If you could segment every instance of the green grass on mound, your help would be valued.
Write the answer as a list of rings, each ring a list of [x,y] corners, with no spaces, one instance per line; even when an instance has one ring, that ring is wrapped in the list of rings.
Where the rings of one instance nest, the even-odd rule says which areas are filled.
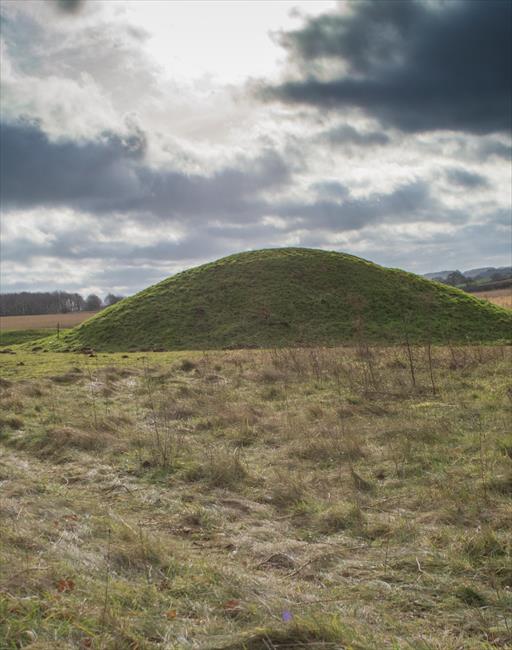
[[[385,268],[356,257],[336,252],[296,248],[262,250],[238,254],[182,272],[114,305],[56,339],[48,339],[47,348],[56,350],[92,347],[98,350],[113,351],[149,349],[210,349],[232,347],[263,347],[307,345],[335,345],[364,338],[369,341],[392,343],[403,341],[407,335],[411,341],[493,341],[507,339],[511,332],[512,314],[506,310],[473,297],[461,291],[400,270]]]

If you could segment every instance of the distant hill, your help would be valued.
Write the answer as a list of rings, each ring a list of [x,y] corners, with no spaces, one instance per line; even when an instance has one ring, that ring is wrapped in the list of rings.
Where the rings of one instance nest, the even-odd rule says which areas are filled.
[[[449,270],[427,273],[422,276],[428,279],[442,281],[446,280],[450,274],[459,273],[469,280],[489,281],[489,282],[493,281],[493,276],[497,275],[504,276],[500,279],[507,279],[512,276],[512,267],[509,266],[505,267],[485,267],[466,270],[461,272],[457,270]]]
[[[483,267],[481,268],[471,269],[463,272],[463,276],[464,275],[469,278],[475,278],[479,276],[486,276],[499,271],[509,270],[508,267],[501,267],[497,268],[493,267]]]
[[[444,271],[434,272],[423,274],[425,275],[421,276],[431,280],[444,280],[452,273],[456,271],[454,270],[446,270]]]
[[[511,333],[512,313],[458,290],[400,270],[387,269],[357,257],[336,252],[296,248],[262,250],[238,254],[182,272],[117,303],[57,338],[46,339],[45,346],[50,349],[77,349],[88,347],[108,351],[156,349],[201,349],[343,344],[363,338],[369,341],[388,343],[402,342],[407,333],[411,341],[492,341],[504,339]]]

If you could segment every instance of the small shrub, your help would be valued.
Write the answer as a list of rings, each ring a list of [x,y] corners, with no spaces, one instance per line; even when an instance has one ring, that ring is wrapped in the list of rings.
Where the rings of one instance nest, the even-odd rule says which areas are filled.
[[[353,435],[347,435],[342,431],[334,429],[325,429],[312,436],[305,436],[305,439],[298,441],[294,455],[301,459],[316,462],[330,463],[344,461],[354,461],[363,458],[365,454],[359,441]]]
[[[271,489],[271,500],[278,508],[284,508],[295,505],[304,501],[307,491],[303,477],[290,473],[280,472],[276,472],[272,480]]]
[[[278,371],[273,369],[264,369],[257,378],[260,383],[270,383],[268,384],[276,383],[284,380],[284,375]]]
[[[40,442],[40,448],[49,453],[57,452],[63,449],[70,448],[85,451],[97,451],[105,449],[111,441],[111,437],[104,432],[92,431],[85,431],[71,427],[56,427],[48,430],[43,438]]]
[[[181,523],[186,527],[190,527],[200,529],[204,531],[210,531],[216,528],[217,524],[217,518],[211,510],[200,506],[193,506],[186,510],[181,517]]]
[[[512,471],[507,475],[493,478],[488,484],[489,489],[494,492],[506,496],[512,496]]]
[[[503,437],[503,439],[498,442],[498,448],[502,454],[512,460],[512,434],[508,434]]]
[[[476,533],[465,541],[462,546],[463,550],[473,562],[481,562],[488,558],[502,556],[507,554],[507,545],[499,539],[495,532],[490,529],[485,529]]]
[[[278,388],[274,386],[270,386],[266,388],[261,392],[261,398],[267,401],[271,401],[281,399],[283,399],[283,395],[282,391]]]
[[[244,423],[235,433],[230,436],[231,443],[236,447],[247,447],[252,445],[257,439],[257,435],[254,427]]]
[[[359,507],[346,505],[338,505],[330,508],[321,515],[317,524],[319,531],[325,534],[332,534],[346,530],[350,530],[357,533],[361,533],[364,529],[366,525],[366,521],[363,513]]]
[[[194,416],[195,412],[191,407],[186,404],[172,403],[170,404],[163,404],[160,410],[159,415],[170,420],[185,420],[190,418]]]
[[[189,372],[193,370],[197,367],[197,364],[188,359],[183,359],[180,365],[180,369],[184,372]]]
[[[324,415],[324,411],[323,407],[319,404],[313,404],[307,407],[307,413],[310,419],[314,421],[317,420],[321,419]]]
[[[19,385],[19,389],[22,394],[27,397],[40,397],[44,395],[43,391],[37,384],[29,383]]]
[[[242,460],[240,451],[239,449],[231,450],[223,446],[207,448],[204,461],[191,468],[186,474],[187,480],[202,480],[212,487],[229,488],[233,488],[248,477],[248,472]]]
[[[305,617],[294,616],[288,624],[264,630],[259,630],[234,643],[230,642],[226,645],[219,646],[219,650],[262,650],[268,648],[285,648],[289,649],[296,648],[353,648],[353,650],[362,650],[369,647],[377,647],[377,645],[360,642],[356,634],[342,623],[338,616],[318,614]]]
[[[485,605],[487,601],[486,601],[485,597],[471,587],[467,586],[462,586],[457,588],[455,592],[456,597],[467,605],[476,607],[480,607]]]
[[[18,430],[22,428],[24,423],[23,419],[17,416],[12,415],[0,418],[0,431],[8,430],[6,429]]]
[[[56,375],[49,377],[53,382],[59,384],[69,384],[78,382],[82,377],[82,372],[80,369],[72,368],[67,372],[61,375]]]
[[[355,489],[360,492],[369,493],[373,492],[375,490],[375,486],[372,482],[368,481],[361,476],[351,467],[351,475]]]

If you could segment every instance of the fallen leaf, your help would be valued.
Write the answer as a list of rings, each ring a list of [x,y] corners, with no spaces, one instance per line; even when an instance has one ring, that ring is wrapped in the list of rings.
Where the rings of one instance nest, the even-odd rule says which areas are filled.
[[[238,600],[232,599],[234,600],[226,600],[226,601],[222,607],[229,610],[234,609],[238,609],[239,606],[240,608],[240,601]]]
[[[168,610],[165,614],[166,618],[171,620],[176,618],[177,617],[177,613],[176,610]]]
[[[72,591],[74,588],[75,584],[73,580],[69,579],[59,579],[56,585],[57,590],[60,592]]]

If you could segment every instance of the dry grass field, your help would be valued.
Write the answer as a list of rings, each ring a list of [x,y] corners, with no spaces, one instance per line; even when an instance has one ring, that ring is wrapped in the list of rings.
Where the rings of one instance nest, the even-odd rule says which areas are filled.
[[[99,354],[95,357],[74,354],[26,352],[2,355],[0,466],[0,638],[5,649],[156,649],[249,650],[298,649],[486,650],[512,647],[512,467],[510,347],[355,348],[195,353]]]
[[[478,298],[485,299],[499,306],[507,308],[512,310],[512,288],[507,288],[503,289],[498,289],[490,291],[476,292],[471,294]]]
[[[90,311],[83,311],[81,312],[75,312],[64,314],[48,314],[20,316],[4,316],[0,317],[0,329],[6,330],[51,329],[55,329],[59,325],[61,329],[74,327],[93,315],[98,312]]]

